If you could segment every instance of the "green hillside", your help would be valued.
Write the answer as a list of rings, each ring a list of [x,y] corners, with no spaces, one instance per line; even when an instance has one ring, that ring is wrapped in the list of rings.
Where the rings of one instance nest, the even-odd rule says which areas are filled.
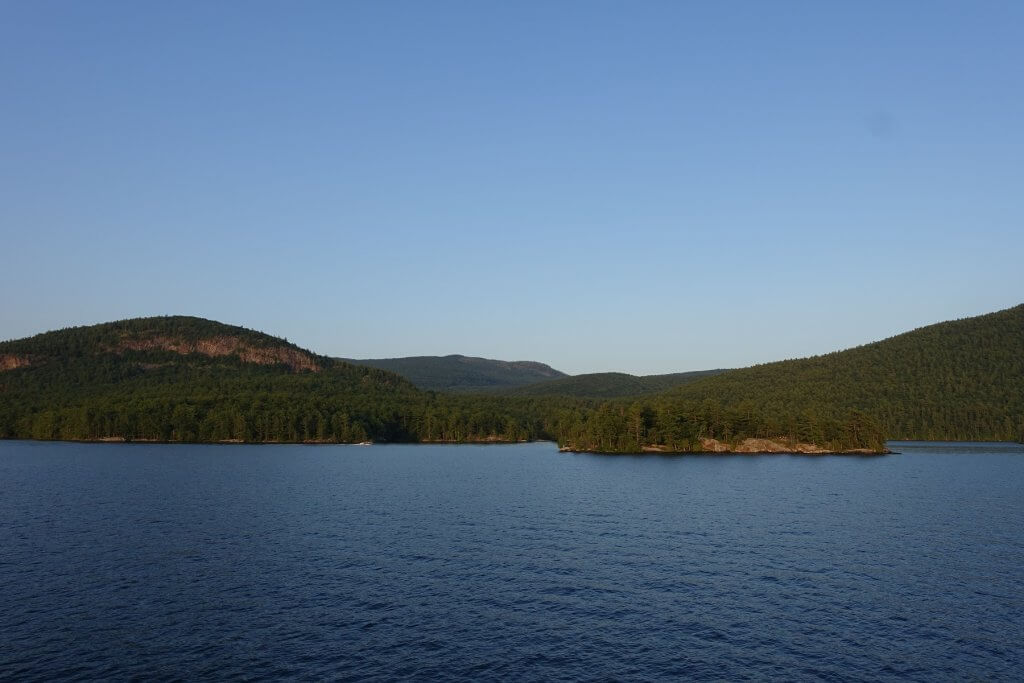
[[[529,399],[463,398],[422,391],[395,373],[324,357],[263,333],[198,318],[180,316],[135,319],[56,331],[0,343],[0,438],[70,439],[75,440],[116,439],[201,442],[231,441],[262,442],[453,441],[519,440],[557,437],[554,406],[541,406]],[[562,404],[569,414],[590,409],[582,404]]]
[[[443,356],[425,356],[384,359],[344,359],[349,363],[379,368],[400,374],[421,389],[450,392],[474,392],[509,388],[568,376],[544,364],[531,361],[505,361],[455,355]]]
[[[56,331],[0,344],[0,437],[89,439],[120,436],[143,439],[198,441],[229,440],[299,440],[324,434],[333,423],[348,440],[366,438],[368,426],[395,437],[402,437],[404,427],[387,412],[418,392],[405,380],[393,374],[333,361],[266,334],[198,318],[180,316],[136,319]]]
[[[727,370],[711,370],[643,376],[637,376],[624,373],[595,373],[564,377],[514,388],[501,392],[509,395],[532,396],[567,396],[587,398],[619,398],[641,396],[659,393],[706,377],[722,373]]]
[[[810,358],[771,363],[732,371],[694,382],[669,392],[673,399],[705,400],[712,399],[726,405],[745,405],[756,411],[772,414],[841,414],[850,409],[864,410],[880,422],[889,439],[1024,440],[1024,304],[996,313],[931,325],[872,344]]]
[[[548,438],[568,447],[609,452],[637,452],[649,447],[678,451],[700,451],[710,443],[740,446],[742,441],[783,435],[779,427],[793,421],[792,416],[760,414],[711,402],[634,402],[555,396],[542,397],[439,393],[421,390],[396,373],[327,358],[265,334],[198,318],[165,317],[137,319],[50,332],[26,339],[0,343],[0,438],[95,440],[99,439],[201,442],[354,442],[366,440],[421,442],[513,441]],[[823,416],[808,423],[819,447],[833,450],[882,448],[882,432],[859,412]]]
[[[701,450],[709,439],[735,444],[746,438],[776,438],[824,445],[831,449],[878,447],[882,438],[981,440],[1024,439],[1024,305],[996,313],[933,325],[851,350],[712,374],[689,373],[641,378],[611,373],[557,379],[516,390],[524,395],[436,393],[422,390],[396,373],[319,356],[280,339],[247,329],[191,317],[144,318],[62,330],[0,343],[0,438],[79,439],[121,438],[184,441],[448,441],[552,439],[573,447],[624,453],[658,445],[668,450]],[[442,360],[462,366],[493,368],[493,363],[455,357]],[[524,371],[548,372],[538,364],[508,364]],[[670,391],[656,394],[659,382],[677,384]],[[443,364],[434,364],[438,377],[449,376]]]

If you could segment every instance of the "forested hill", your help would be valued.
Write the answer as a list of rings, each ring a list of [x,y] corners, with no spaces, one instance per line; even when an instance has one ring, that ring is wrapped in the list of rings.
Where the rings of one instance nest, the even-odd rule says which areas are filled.
[[[717,369],[710,370],[642,376],[611,372],[605,373],[594,373],[565,377],[509,389],[502,392],[510,395],[533,396],[567,396],[587,398],[618,398],[642,396],[659,393],[707,377],[726,372],[726,370]]]
[[[473,392],[509,388],[568,376],[546,364],[530,361],[504,361],[458,355],[442,356],[425,356],[384,359],[343,359],[349,363],[379,368],[396,373],[408,379],[419,388],[427,390],[457,392]]]
[[[0,371],[24,367],[38,367],[52,362],[65,363],[103,357],[132,360],[147,355],[165,362],[187,356],[228,359],[243,363],[286,366],[293,371],[319,371],[333,362],[279,338],[245,328],[189,316],[161,316],[126,320],[47,332],[24,339],[0,342]]]
[[[714,402],[666,401],[659,397],[643,401],[601,401],[563,396],[519,397],[490,394],[451,394],[420,390],[405,378],[388,371],[327,358],[268,335],[199,318],[165,317],[137,319],[51,332],[25,339],[0,343],[0,438],[201,442],[298,442],[341,443],[367,440],[416,442],[509,441],[549,438],[568,448],[608,452],[738,450],[793,448],[812,452],[882,448],[883,432],[858,411],[801,421],[790,415],[753,414],[744,408],[726,408]]]
[[[1024,304],[987,315],[935,324],[871,344],[811,358],[778,362],[728,372],[680,387],[668,395],[675,399],[712,399],[725,405],[743,405],[756,412],[770,414],[840,414],[850,409],[864,410],[880,422],[889,439],[1024,440]]]
[[[554,395],[450,394],[423,391],[396,373],[319,356],[280,339],[247,329],[191,317],[145,318],[57,331],[0,344],[0,438],[147,439],[170,441],[436,441],[552,439],[574,448],[630,453],[641,449],[688,450],[739,446],[743,440],[781,438],[788,443],[812,443],[831,449],[880,448],[881,439],[1024,439],[1024,305],[993,314],[934,325],[865,346],[807,359],[778,362],[699,378],[661,394],[615,399],[630,376],[597,375],[557,380],[606,398],[583,398],[558,389]],[[524,370],[548,371],[526,363]]]
[[[242,440],[302,440],[332,433],[342,440],[364,440],[372,429],[399,439],[403,434],[401,422],[392,418],[396,406],[404,405],[420,393],[407,381],[394,373],[351,365],[317,355],[281,339],[255,331],[195,317],[169,316],[136,319],[60,330],[0,343],[0,438],[81,439],[114,438],[195,441]]]

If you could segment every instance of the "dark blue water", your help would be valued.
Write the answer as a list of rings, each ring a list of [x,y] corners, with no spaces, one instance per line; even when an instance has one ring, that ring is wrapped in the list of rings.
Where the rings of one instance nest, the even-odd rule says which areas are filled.
[[[106,445],[0,442],[0,678],[94,678],[513,679],[712,679],[939,680],[1024,679],[1024,447],[1005,445],[897,444],[900,455],[881,457],[715,456],[641,457],[558,454],[551,444],[512,446],[375,446],[371,447]]]

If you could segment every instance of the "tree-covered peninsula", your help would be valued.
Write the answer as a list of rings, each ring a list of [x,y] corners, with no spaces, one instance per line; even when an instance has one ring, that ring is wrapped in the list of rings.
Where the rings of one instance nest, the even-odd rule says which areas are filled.
[[[65,329],[0,344],[0,438],[85,440],[145,440],[183,442],[298,442],[339,443],[369,441],[432,442],[475,442],[550,439],[569,449],[607,452],[769,450],[843,451],[884,449],[884,434],[876,420],[862,411],[772,412],[741,402],[729,405],[709,396],[695,400],[668,394],[641,399],[600,400],[568,396],[507,396],[488,394],[448,394],[422,390],[395,373],[321,356],[269,335],[194,317],[154,317]]]

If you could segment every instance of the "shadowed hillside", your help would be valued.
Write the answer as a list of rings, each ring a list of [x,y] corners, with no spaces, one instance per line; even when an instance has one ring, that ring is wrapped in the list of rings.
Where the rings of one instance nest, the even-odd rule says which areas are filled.
[[[514,387],[567,376],[545,364],[531,361],[505,361],[455,355],[443,356],[426,356],[385,359],[345,359],[349,363],[379,368],[400,374],[421,389],[454,392],[471,392]]]
[[[643,376],[637,376],[624,373],[594,373],[561,378],[515,388],[501,392],[512,395],[547,396],[569,396],[589,398],[621,398],[654,394],[727,371],[716,369],[710,370]]]
[[[929,325],[885,340],[842,351],[804,359],[783,361],[735,370],[688,384],[669,393],[674,399],[712,399],[727,405],[745,405],[754,410],[774,414],[836,414],[851,409],[864,410],[879,421],[890,439],[1017,440],[1024,438],[1024,304],[987,315]]]

